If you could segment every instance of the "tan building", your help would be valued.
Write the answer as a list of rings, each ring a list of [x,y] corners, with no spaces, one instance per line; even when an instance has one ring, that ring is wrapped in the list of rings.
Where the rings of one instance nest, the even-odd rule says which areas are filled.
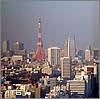
[[[84,66],[84,70],[86,73],[87,74],[92,74],[96,75],[97,73],[97,65],[95,64],[91,65],[86,65]]]
[[[90,61],[91,59],[91,51],[88,49],[86,49],[85,52],[85,60]]]
[[[52,74],[52,68],[50,68],[48,62],[45,62],[42,69],[42,73],[50,75]]]
[[[85,94],[85,80],[68,80],[67,85],[67,90],[70,90],[71,92],[72,93],[77,92],[79,94]]]
[[[12,60],[14,63],[15,65],[18,60],[22,61],[23,60],[23,56],[19,55],[14,55],[12,56]]]
[[[38,83],[37,85],[35,84],[34,83],[33,90],[35,93],[35,98],[40,98],[40,90],[41,92],[40,88],[41,90],[41,85]]]
[[[5,52],[9,51],[10,45],[9,46],[9,41],[3,41],[2,46],[2,52]]]
[[[19,95],[24,95],[25,93],[25,91],[21,90],[7,90],[5,93],[5,98],[10,98],[8,99],[12,98],[16,98],[16,95],[21,94]]]

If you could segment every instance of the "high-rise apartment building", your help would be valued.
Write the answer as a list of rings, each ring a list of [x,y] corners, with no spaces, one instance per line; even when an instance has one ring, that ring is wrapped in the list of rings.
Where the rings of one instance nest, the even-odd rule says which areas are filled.
[[[70,58],[68,57],[62,57],[61,60],[61,76],[64,78],[69,78],[70,80],[71,76],[71,67]]]
[[[48,60],[50,63],[50,64],[55,66],[60,65],[60,48],[56,47],[51,47],[49,48],[48,49]]]

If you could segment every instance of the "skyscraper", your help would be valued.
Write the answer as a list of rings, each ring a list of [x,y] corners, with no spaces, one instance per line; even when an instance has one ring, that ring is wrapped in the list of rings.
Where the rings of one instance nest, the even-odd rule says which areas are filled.
[[[42,30],[41,23],[41,19],[39,17],[38,26],[38,37],[37,48],[36,52],[35,57],[36,60],[41,61],[45,59],[45,53],[43,48],[42,35]]]
[[[24,43],[22,42],[15,41],[13,45],[13,48],[15,53],[21,50],[24,50]]]
[[[89,46],[85,51],[85,60],[90,61],[91,59],[91,50]]]
[[[9,41],[3,41],[2,46],[2,52],[6,52],[9,51],[10,48]]]
[[[76,50],[75,37],[70,36],[69,38],[68,36],[68,57],[72,57],[72,60],[75,56],[76,52]]]
[[[68,43],[69,42],[65,41],[64,48],[64,57],[67,57],[68,55]]]
[[[100,50],[98,49],[94,49],[93,51],[93,55],[94,59],[98,60],[100,56],[99,57],[100,53]]]
[[[81,60],[84,60],[85,56],[85,51],[83,50],[79,50],[78,52],[78,56],[79,56]]]
[[[70,80],[71,76],[71,67],[70,58],[68,57],[62,57],[61,60],[61,76],[65,78],[69,78]]]
[[[54,66],[59,65],[60,65],[60,48],[56,47],[51,47],[49,48],[48,49],[48,61],[49,61],[51,65],[56,65]]]

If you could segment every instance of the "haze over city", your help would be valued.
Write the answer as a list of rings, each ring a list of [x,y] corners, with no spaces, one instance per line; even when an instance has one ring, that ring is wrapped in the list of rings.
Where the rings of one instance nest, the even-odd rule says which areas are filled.
[[[36,48],[37,36],[37,23],[38,17],[41,17],[42,25],[42,31],[44,46],[44,48],[48,48],[47,47],[52,45],[53,46],[63,47],[64,45],[65,40],[69,37],[67,36],[75,36],[76,40],[76,44],[77,48],[86,48],[89,44],[93,46],[91,47],[95,47],[98,48],[99,44],[97,43],[99,39],[99,5],[97,1],[52,1],[18,1],[6,1],[2,2],[2,13],[1,19],[2,17],[1,36],[2,40],[8,40],[12,43],[14,41],[20,41],[25,43],[25,48],[29,50],[32,50]]]
[[[2,5],[1,16],[1,59],[0,57],[1,63],[1,92],[0,97],[3,98],[33,98],[46,98],[50,99],[55,98],[99,98],[99,70],[100,62],[99,35],[99,2],[97,1],[45,1],[40,1],[10,0],[8,1],[4,0],[1,5]]]

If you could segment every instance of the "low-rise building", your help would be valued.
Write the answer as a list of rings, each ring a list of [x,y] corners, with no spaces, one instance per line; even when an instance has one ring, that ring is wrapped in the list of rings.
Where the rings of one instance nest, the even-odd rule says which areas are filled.
[[[18,60],[22,61],[23,60],[23,56],[21,55],[13,55],[12,57],[12,61],[15,65]]]
[[[68,90],[72,93],[76,93],[80,95],[85,95],[85,93],[86,85],[85,80],[68,80],[67,85],[67,90]]]
[[[20,90],[6,90],[5,93],[5,98],[17,98],[15,97],[19,94],[22,96],[24,96],[25,92],[26,91]]]

